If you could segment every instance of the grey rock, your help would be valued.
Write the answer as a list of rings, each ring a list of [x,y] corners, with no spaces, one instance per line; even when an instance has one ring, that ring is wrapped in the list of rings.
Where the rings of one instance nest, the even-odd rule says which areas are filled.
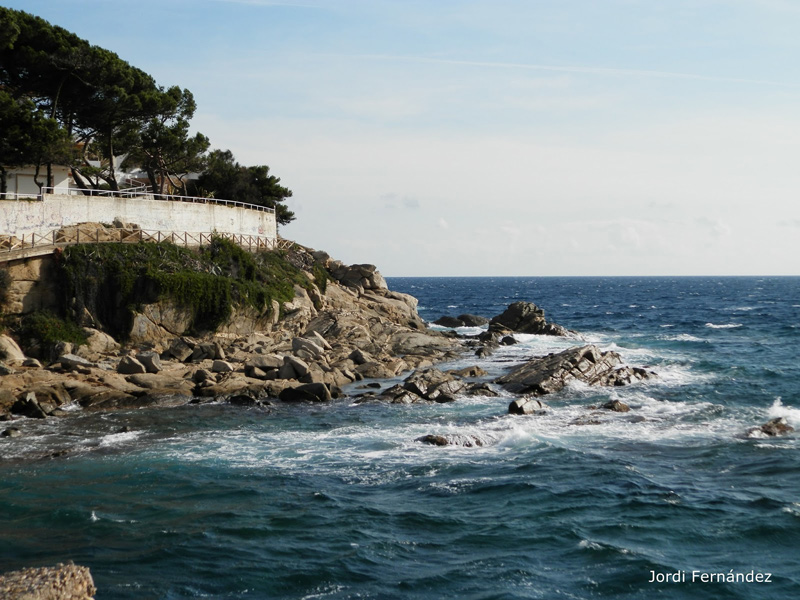
[[[136,354],[136,358],[145,368],[147,373],[158,373],[163,370],[161,360],[157,352],[147,351]]]
[[[16,427],[12,427],[4,430],[0,433],[0,437],[6,437],[13,438],[22,436],[22,432]]]
[[[117,372],[119,373],[128,375],[146,373],[147,371],[146,367],[138,360],[131,356],[124,356],[117,365]]]
[[[602,409],[609,410],[615,412],[630,412],[630,407],[626,404],[618,400],[610,400],[601,406]]]
[[[509,414],[521,415],[542,414],[546,411],[547,405],[537,399],[530,397],[525,397],[514,400],[510,403],[508,409]]]
[[[566,349],[568,350],[533,359],[517,367],[494,381],[513,393],[539,396],[549,394],[560,390],[572,381],[581,381],[590,385],[624,385],[633,381],[646,379],[655,375],[647,371],[624,366],[618,353],[612,351],[602,352],[594,345]]]
[[[22,366],[25,367],[38,368],[42,368],[42,363],[38,360],[34,358],[28,358],[22,362]]]
[[[330,390],[325,384],[319,383],[309,383],[294,387],[289,387],[280,392],[279,399],[285,402],[302,402],[306,401],[313,402],[328,402],[332,398]]]
[[[455,317],[449,316],[442,316],[434,321],[433,323],[442,327],[455,328],[464,326],[464,322],[460,319]]]
[[[15,361],[23,362],[26,357],[14,339],[6,335],[0,335],[0,359],[4,359],[10,362]]]
[[[469,378],[474,378],[483,377],[489,374],[485,370],[475,364],[474,366],[467,367],[457,370],[450,370],[446,372],[450,374],[458,377]]]
[[[485,440],[476,435],[445,435],[430,434],[420,437],[414,440],[423,443],[438,446],[450,446],[450,445],[466,447],[481,447],[494,440]]]
[[[207,381],[216,381],[214,374],[210,371],[206,369],[197,369],[192,376],[192,380],[196,383],[201,383]]]
[[[500,325],[518,333],[563,336],[569,335],[569,331],[558,325],[546,322],[543,309],[530,302],[519,301],[511,304],[503,313],[492,318],[490,322],[491,325]]]
[[[251,366],[266,371],[274,369],[279,369],[284,363],[283,357],[273,354],[266,354],[264,355],[252,356],[246,361],[246,366]]]
[[[11,407],[11,413],[31,418],[43,419],[47,417],[47,413],[39,403],[34,392],[27,392],[19,398]]]
[[[304,361],[296,357],[288,355],[284,357],[284,365],[288,365],[292,367],[292,369],[298,378],[306,375],[309,371],[309,365]]]
[[[319,346],[326,350],[331,350],[332,348],[331,344],[317,331],[312,331],[305,334],[304,337],[311,340]]]
[[[191,357],[193,353],[193,348],[188,345],[182,338],[174,338],[171,343],[167,351],[170,354],[176,359],[182,363]]]
[[[73,354],[65,354],[60,356],[58,360],[62,367],[70,369],[71,368],[90,368],[98,366],[90,361]]]
[[[215,373],[227,373],[234,372],[235,370],[234,366],[230,363],[226,361],[220,360],[214,360],[212,366],[211,371]]]
[[[462,322],[463,322],[464,326],[471,327],[476,327],[488,324],[490,319],[481,316],[469,314],[461,314],[456,318]]]
[[[376,360],[369,353],[359,348],[357,348],[348,355],[348,359],[352,360],[355,365],[362,365],[369,362],[373,362]]]
[[[325,352],[323,348],[314,342],[308,339],[300,337],[296,337],[292,339],[292,351],[297,354],[300,350],[307,352],[310,357],[315,358],[321,357]]]

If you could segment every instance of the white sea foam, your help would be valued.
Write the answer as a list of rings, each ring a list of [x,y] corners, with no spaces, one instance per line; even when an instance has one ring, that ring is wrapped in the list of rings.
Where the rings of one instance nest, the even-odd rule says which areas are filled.
[[[705,339],[690,334],[682,333],[680,334],[660,336],[658,338],[667,341],[696,342],[700,342],[703,343],[709,341]]]
[[[142,433],[142,431],[132,431],[128,432],[122,432],[113,434],[109,434],[102,437],[99,442],[99,447],[108,447],[120,445],[138,438]]]
[[[713,329],[729,329],[742,327],[741,323],[717,324],[711,323],[709,322],[705,324],[705,327]]]
[[[781,397],[777,397],[767,412],[769,419],[784,418],[793,426],[800,427],[800,409],[783,405]]]
[[[795,502],[788,506],[783,507],[781,510],[791,515],[796,517],[800,517],[800,503]]]

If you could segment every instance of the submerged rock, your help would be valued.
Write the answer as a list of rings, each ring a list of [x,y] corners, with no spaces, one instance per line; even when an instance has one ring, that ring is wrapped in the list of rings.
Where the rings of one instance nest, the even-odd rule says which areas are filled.
[[[747,437],[756,437],[761,434],[772,437],[788,434],[796,430],[782,417],[778,417],[767,422],[757,427],[751,428],[747,433]]]
[[[625,366],[619,354],[613,351],[601,352],[594,344],[568,349],[558,353],[532,359],[494,381],[513,393],[541,396],[559,391],[572,381],[579,381],[592,385],[608,386],[613,385],[625,385],[634,381],[648,379],[655,374],[644,369]]]
[[[414,440],[423,443],[438,446],[446,446],[450,445],[466,447],[481,447],[493,442],[495,440],[484,439],[476,435],[455,434],[447,435],[430,434],[420,437]]]
[[[602,409],[608,410],[616,412],[630,412],[630,407],[626,404],[618,400],[611,400],[601,405]]]

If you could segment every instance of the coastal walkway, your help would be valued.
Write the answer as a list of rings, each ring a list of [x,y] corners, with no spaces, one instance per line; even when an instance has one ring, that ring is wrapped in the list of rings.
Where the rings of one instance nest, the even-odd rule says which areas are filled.
[[[36,234],[24,235],[19,239],[15,238],[4,240],[0,237],[0,263],[14,260],[46,255],[71,245],[101,243],[169,242],[182,247],[198,247],[210,244],[215,237],[230,240],[244,249],[251,252],[285,249],[290,249],[296,243],[280,238],[213,232],[184,232],[131,229],[101,228],[91,229],[74,226],[74,233],[65,235],[62,229],[45,236]]]
[[[5,223],[0,231],[0,263],[45,255],[74,244],[167,242],[186,247],[198,247],[210,244],[214,237],[227,239],[250,252],[291,248],[295,243],[278,237],[275,225],[275,212],[273,208],[221,199],[151,194],[143,189],[113,191],[44,187],[39,195],[0,194],[1,223]],[[22,222],[35,224],[26,231],[15,229]],[[14,219],[15,206],[25,213]],[[198,231],[204,227],[211,227],[214,231]],[[112,220],[117,224],[111,227],[104,224]]]

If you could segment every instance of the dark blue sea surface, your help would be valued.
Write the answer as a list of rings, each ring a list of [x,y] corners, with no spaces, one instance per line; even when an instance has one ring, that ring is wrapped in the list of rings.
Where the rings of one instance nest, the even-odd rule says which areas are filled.
[[[533,301],[545,310],[548,319],[581,333],[585,340],[620,352],[627,363],[657,371],[658,379],[622,388],[571,387],[546,399],[551,408],[544,416],[507,416],[508,396],[463,398],[451,404],[409,405],[357,404],[350,398],[325,405],[276,405],[269,411],[218,404],[100,414],[73,413],[60,419],[18,422],[26,437],[0,441],[0,571],[70,560],[91,567],[100,599],[186,598],[563,599],[800,599],[800,436],[771,437],[746,432],[776,416],[800,428],[800,278],[389,278],[390,288],[417,296],[423,319],[466,313],[494,316],[515,300]],[[493,377],[525,359],[580,343],[572,340],[522,334],[520,344],[503,348],[481,363]],[[484,447],[430,447],[414,440],[428,433],[479,436]],[[631,405],[630,413],[597,412],[586,407],[615,399]],[[42,458],[60,447],[71,451],[60,458]],[[467,355],[454,368],[479,362]]]

